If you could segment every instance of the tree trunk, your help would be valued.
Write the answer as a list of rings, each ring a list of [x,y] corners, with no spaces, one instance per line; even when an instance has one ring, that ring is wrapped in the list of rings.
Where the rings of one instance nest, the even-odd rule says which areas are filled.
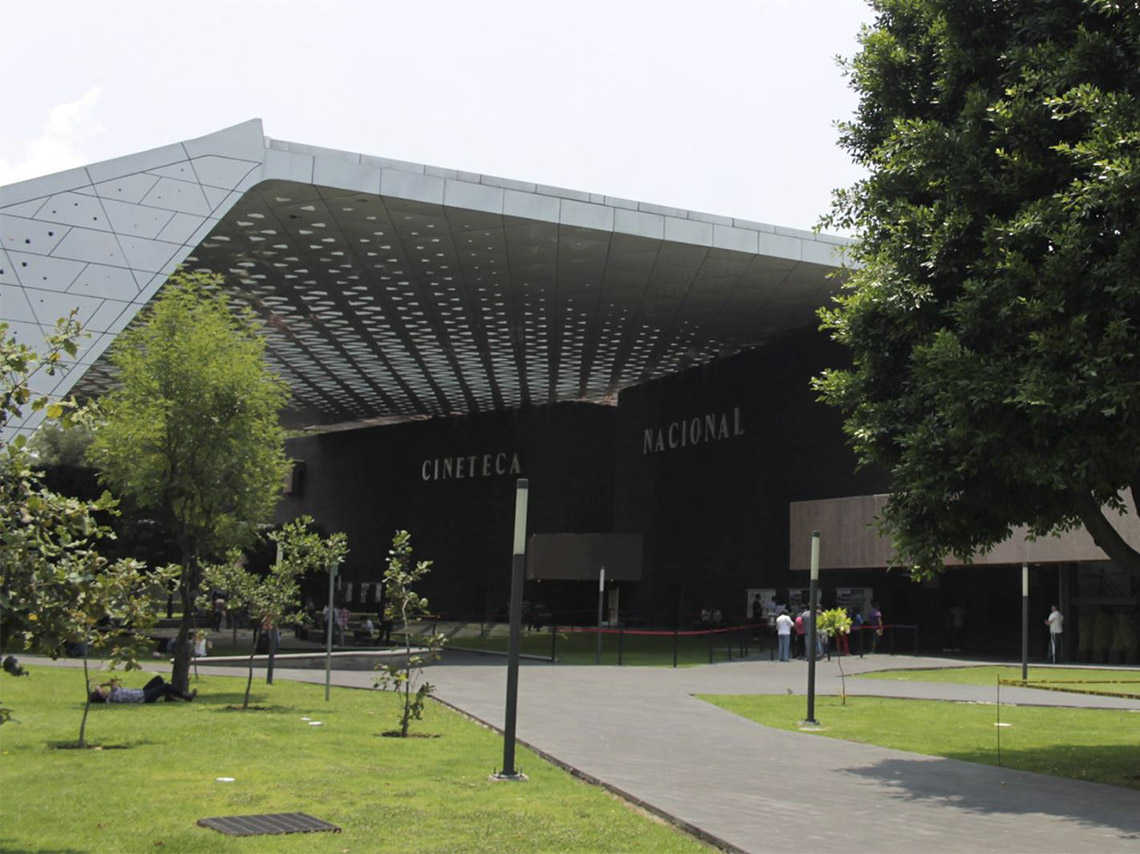
[[[1123,538],[1104,514],[1102,509],[1087,491],[1074,487],[1070,492],[1074,508],[1089,533],[1098,547],[1119,567],[1140,579],[1140,552],[1133,548]]]
[[[84,646],[84,654],[83,661],[84,665],[85,687],[85,704],[79,732],[78,746],[82,749],[86,747],[85,734],[85,729],[90,707],[90,692],[91,694],[88,657],[88,645],[85,639]]]
[[[401,610],[404,628],[406,658],[405,662],[404,703],[401,725],[401,737],[407,737],[409,727],[410,707],[410,692],[412,677],[410,631],[408,623],[406,601],[406,596]]]
[[[243,710],[247,710],[248,708],[253,678],[254,660],[256,654],[259,635],[259,628],[255,626],[252,633],[253,641],[248,663],[248,668],[247,683],[243,703]]]
[[[184,693],[189,693],[189,677],[191,662],[191,648],[190,639],[195,628],[195,618],[196,606],[194,600],[194,592],[197,585],[197,560],[190,549],[183,549],[183,561],[179,585],[179,592],[183,610],[179,626],[175,648],[171,682],[176,689]]]

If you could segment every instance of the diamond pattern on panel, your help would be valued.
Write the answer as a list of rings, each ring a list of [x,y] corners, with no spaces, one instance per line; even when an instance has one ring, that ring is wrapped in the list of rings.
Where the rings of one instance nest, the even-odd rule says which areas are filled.
[[[0,208],[0,283],[20,289],[20,299],[9,289],[0,303],[0,319],[18,324],[22,339],[37,347],[59,318],[76,307],[91,336],[81,343],[80,363],[97,361],[85,383],[95,389],[106,388],[110,379],[102,357],[106,343],[138,312],[157,286],[189,250],[187,242],[229,198],[229,194],[261,166],[258,161],[206,153],[210,145],[227,152],[237,132],[261,143],[260,123],[199,139],[204,153],[155,168],[150,151],[67,173],[87,177],[89,182],[60,193],[58,175],[22,183],[13,203]],[[81,363],[76,369],[43,380],[55,394],[67,394],[86,367]],[[9,425],[9,430],[31,430],[42,416],[33,412],[21,425]],[[197,162],[217,187],[201,187],[195,172]],[[186,143],[167,152],[186,151]],[[43,194],[33,198],[39,185]],[[30,333],[38,327],[39,337]]]
[[[796,264],[779,259],[359,192],[273,179],[250,189],[185,260],[185,266],[224,274],[231,300],[260,317],[273,366],[294,389],[287,421],[292,425],[332,424],[378,418],[440,416],[570,400],[615,401],[617,390],[761,343],[772,334],[768,304]],[[97,395],[113,381],[104,358],[85,376],[80,391]],[[822,283],[824,268],[799,272]]]

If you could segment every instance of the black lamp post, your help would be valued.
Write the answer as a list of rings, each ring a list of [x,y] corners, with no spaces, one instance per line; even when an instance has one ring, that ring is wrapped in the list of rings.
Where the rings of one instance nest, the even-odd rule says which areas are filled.
[[[804,723],[818,727],[819,723],[815,718],[815,684],[817,625],[816,603],[818,590],[820,535],[820,531],[812,531],[809,597],[809,609],[810,619],[808,638],[808,668],[807,715]]]
[[[516,484],[516,494],[513,553],[511,579],[510,626],[504,734],[503,769],[492,777],[497,780],[520,781],[527,780],[526,776],[515,769],[515,750],[519,665],[521,638],[521,616],[525,562],[528,480],[520,477]]]

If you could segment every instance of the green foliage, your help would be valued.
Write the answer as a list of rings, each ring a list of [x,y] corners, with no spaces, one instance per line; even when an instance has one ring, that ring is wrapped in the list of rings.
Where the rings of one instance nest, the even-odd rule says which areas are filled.
[[[278,559],[265,575],[259,575],[246,568],[244,555],[238,550],[232,550],[224,563],[204,566],[201,580],[205,589],[220,591],[226,595],[228,609],[246,608],[254,627],[248,678],[242,709],[248,708],[252,679],[253,659],[256,652],[258,634],[261,629],[279,628],[284,624],[300,620],[300,579],[308,573],[326,570],[329,566],[340,564],[348,552],[346,534],[336,533],[326,538],[313,529],[312,517],[302,516],[269,533],[268,537],[278,545]],[[198,607],[207,608],[211,604],[208,597],[200,597]]]
[[[52,422],[48,422],[39,427],[29,443],[28,447],[35,460],[37,466],[44,467],[59,466],[82,467],[89,466],[84,456],[94,436],[89,424],[75,424],[67,426]]]
[[[858,457],[888,470],[893,490],[881,523],[894,540],[898,562],[922,575],[940,570],[948,553],[965,560],[1005,539],[1018,524],[1039,536],[1084,525],[1114,561],[1140,575],[1140,555],[1122,539],[1101,507],[1120,509],[1123,489],[1140,496],[1140,124],[1140,17],[1133,6],[1104,1],[967,3],[951,0],[874,0],[876,22],[861,33],[862,50],[844,68],[861,100],[854,120],[841,126],[841,144],[870,174],[852,188],[839,192],[827,224],[855,231],[848,281],[835,306],[822,312],[824,327],[852,352],[853,368],[827,371],[815,384],[825,400],[841,409]]]
[[[821,612],[818,618],[817,629],[829,637],[834,637],[841,634],[849,634],[853,623],[846,610],[842,608],[836,608]],[[845,675],[842,664],[842,655],[837,655],[835,659],[840,671],[842,688],[841,693],[842,704],[846,705]]]
[[[430,571],[431,561],[412,562],[411,536],[407,531],[399,530],[394,536],[384,577],[386,600],[385,618],[399,621],[403,627],[405,650],[404,662],[399,664],[378,665],[377,685],[403,694],[399,735],[407,738],[410,719],[421,720],[426,699],[432,692],[433,686],[425,680],[416,687],[417,682],[425,665],[438,659],[446,639],[441,633],[427,633],[416,636],[416,647],[413,651],[410,627],[413,622],[429,616],[428,601],[414,590],[414,585]]]
[[[288,465],[277,415],[287,399],[286,386],[267,366],[264,343],[250,314],[233,311],[219,287],[221,279],[214,275],[177,272],[144,314],[144,322],[127,330],[116,341],[111,354],[120,385],[102,400],[103,417],[87,455],[100,468],[102,480],[119,493],[131,496],[139,507],[156,513],[177,540],[181,556],[180,598],[183,610],[172,681],[181,691],[187,688],[189,664],[187,645],[193,608],[193,593],[199,586],[200,564],[252,541],[258,526],[272,515]]]
[[[164,569],[147,573],[139,562],[123,558],[113,563],[98,552],[99,541],[113,536],[109,528],[97,521],[97,514],[114,512],[116,503],[108,493],[91,502],[60,495],[45,487],[21,435],[9,442],[0,439],[0,611],[3,615],[2,639],[58,658],[72,644],[104,650],[113,663],[125,662],[128,669],[136,666],[140,649],[148,644],[144,633],[155,621],[150,592],[168,577]],[[26,410],[44,413],[49,423],[63,433],[89,421],[90,411],[71,400],[62,403],[31,394],[29,381],[38,369],[50,375],[63,366],[63,355],[75,355],[79,327],[73,315],[59,322],[42,356],[9,337],[6,323],[0,326],[0,432],[24,417]],[[84,744],[86,708],[78,742]]]
[[[818,629],[828,636],[833,637],[839,634],[845,634],[849,633],[853,623],[846,610],[841,608],[836,608],[820,612],[818,620]]]

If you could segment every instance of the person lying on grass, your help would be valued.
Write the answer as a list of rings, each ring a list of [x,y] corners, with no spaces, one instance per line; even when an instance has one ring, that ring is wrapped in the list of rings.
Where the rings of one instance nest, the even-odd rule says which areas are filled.
[[[123,688],[116,678],[101,684],[90,693],[90,700],[94,703],[155,703],[161,696],[167,700],[178,699],[192,701],[197,695],[196,689],[188,693],[181,692],[158,675],[153,678],[141,689]]]

